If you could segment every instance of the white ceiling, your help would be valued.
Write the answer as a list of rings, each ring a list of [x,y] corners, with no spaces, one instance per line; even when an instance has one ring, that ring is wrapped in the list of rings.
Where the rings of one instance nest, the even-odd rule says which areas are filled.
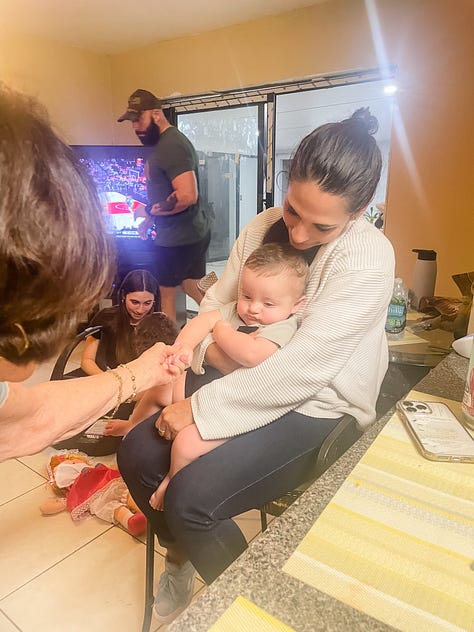
[[[0,0],[0,31],[33,35],[53,40],[99,53],[111,54],[123,52],[155,42],[198,33],[289,11],[330,0],[139,0],[135,2],[124,0]]]

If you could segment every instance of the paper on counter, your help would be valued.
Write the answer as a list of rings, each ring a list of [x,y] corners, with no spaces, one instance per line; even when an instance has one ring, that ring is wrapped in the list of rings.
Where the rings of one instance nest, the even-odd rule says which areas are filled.
[[[211,632],[294,632],[294,630],[260,608],[250,601],[239,595],[228,609],[221,616],[209,630]]]

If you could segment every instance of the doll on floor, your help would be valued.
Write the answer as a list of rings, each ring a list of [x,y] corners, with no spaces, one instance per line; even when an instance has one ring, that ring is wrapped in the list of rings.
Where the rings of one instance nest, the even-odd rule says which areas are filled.
[[[48,465],[48,471],[52,488],[58,496],[47,500],[39,506],[43,515],[53,515],[66,509],[70,511],[72,520],[76,522],[90,515],[94,515],[108,522],[122,525],[132,536],[138,536],[146,531],[146,519],[135,504],[118,470],[110,468],[102,464],[94,466],[89,460],[87,456],[79,452],[67,452],[52,456]]]

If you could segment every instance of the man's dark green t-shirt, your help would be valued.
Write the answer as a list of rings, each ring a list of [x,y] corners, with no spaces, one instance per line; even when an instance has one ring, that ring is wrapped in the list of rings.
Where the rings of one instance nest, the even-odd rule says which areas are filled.
[[[161,133],[159,139],[148,160],[148,178],[147,187],[148,201],[150,205],[166,200],[173,190],[171,182],[176,177],[188,171],[194,171],[198,183],[198,158],[195,150],[189,139],[176,128],[172,126]],[[154,216],[156,231],[156,243],[161,246],[178,246],[196,243],[205,237],[211,228],[209,218],[200,207],[198,198],[197,203],[182,212],[168,216]]]

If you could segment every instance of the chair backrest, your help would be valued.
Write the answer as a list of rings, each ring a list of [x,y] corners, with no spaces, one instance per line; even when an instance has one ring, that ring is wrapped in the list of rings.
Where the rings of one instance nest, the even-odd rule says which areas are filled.
[[[350,415],[346,414],[326,438],[323,443],[319,451],[314,472],[314,478],[318,477],[325,471],[349,448],[362,436],[363,432],[357,425],[355,418]]]
[[[67,363],[71,355],[78,345],[89,336],[93,335],[102,329],[102,325],[98,325],[87,328],[78,334],[76,336],[65,348],[58,358],[54,366],[50,379],[52,381],[61,380],[67,377],[64,373]]]
[[[260,507],[262,531],[266,529],[267,524],[266,513],[276,516],[281,515],[312,483],[316,479],[320,476],[348,449],[355,443],[363,433],[357,425],[354,417],[346,414],[342,418],[324,441],[319,451],[315,466],[309,474],[308,480],[295,489],[289,491],[282,496]]]

